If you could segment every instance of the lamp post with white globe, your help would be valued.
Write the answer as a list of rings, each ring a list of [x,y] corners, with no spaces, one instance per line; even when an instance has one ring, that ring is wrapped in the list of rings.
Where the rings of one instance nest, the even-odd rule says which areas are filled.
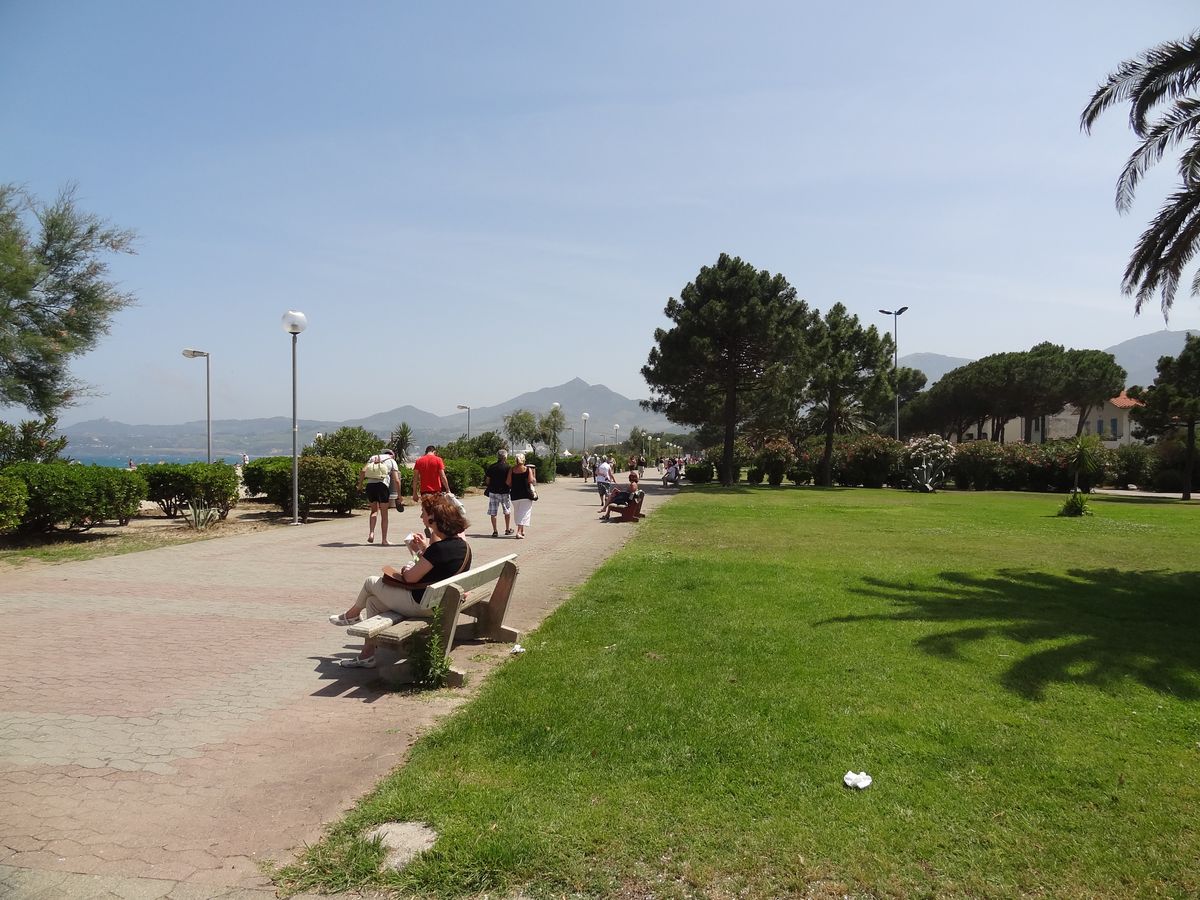
[[[586,455],[587,449],[587,423],[590,417],[588,412],[584,412],[581,417],[583,424],[583,429],[582,450]]]
[[[293,517],[292,525],[299,525],[298,498],[298,430],[297,403],[297,337],[307,326],[307,317],[301,312],[290,310],[283,315],[281,322],[284,331],[292,336],[292,495]]]

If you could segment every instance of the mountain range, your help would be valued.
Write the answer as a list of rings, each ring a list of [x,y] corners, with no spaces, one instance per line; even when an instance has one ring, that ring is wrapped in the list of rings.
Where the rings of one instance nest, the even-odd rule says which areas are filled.
[[[618,434],[624,438],[634,426],[656,433],[682,433],[686,430],[671,424],[664,416],[641,409],[639,401],[622,396],[603,385],[591,385],[577,378],[563,384],[525,393],[497,405],[470,409],[470,431],[474,436],[488,430],[501,432],[504,416],[520,408],[544,414],[558,401],[567,418],[568,430],[563,434],[564,446],[583,446],[583,411],[589,414],[587,443],[594,445],[603,433],[611,440],[614,422],[620,426]],[[206,423],[203,419],[175,425],[131,425],[102,418],[81,422],[59,429],[70,441],[66,454],[82,460],[106,457],[130,457],[139,461],[175,457],[202,457],[206,449]],[[403,421],[411,427],[415,447],[444,443],[467,433],[468,414],[464,411],[441,417],[408,404],[363,418],[340,421],[305,419],[298,420],[300,445],[311,443],[317,433],[329,433],[345,426],[360,426],[385,438]],[[255,419],[224,419],[212,421],[213,459],[245,453],[253,457],[291,454],[291,418],[281,416]]]
[[[1179,331],[1162,330],[1124,341],[1106,349],[1127,372],[1126,386],[1138,385],[1149,386],[1156,377],[1156,363],[1161,356],[1176,356],[1183,348],[1186,334],[1200,335],[1198,331]],[[928,377],[927,387],[950,371],[974,360],[931,353],[915,353],[898,358],[899,365],[919,369]]]

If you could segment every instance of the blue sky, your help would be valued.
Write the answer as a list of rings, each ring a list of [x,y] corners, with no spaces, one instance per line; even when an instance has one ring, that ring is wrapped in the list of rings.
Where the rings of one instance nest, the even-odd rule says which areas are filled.
[[[1114,110],[1090,138],[1079,133],[1078,115],[1097,83],[1124,58],[1197,28],[1194,3],[1153,3],[570,3],[56,2],[0,1],[6,140],[0,143],[0,177],[46,198],[75,181],[81,206],[139,233],[138,255],[112,260],[112,272],[140,303],[116,317],[111,335],[73,368],[100,393],[62,416],[65,424],[101,416],[136,424],[204,418],[204,364],[181,357],[184,346],[212,352],[214,418],[291,415],[290,345],[278,322],[288,308],[305,311],[311,325],[300,338],[300,416],[349,419],[410,403],[441,415],[579,377],[633,397],[648,394],[640,374],[666,302],[723,250],[785,277],[818,310],[841,301],[868,323],[891,326],[877,308],[911,307],[900,321],[900,350],[975,357],[1048,339],[1075,347],[1104,347],[1165,326],[1156,307],[1137,317],[1118,287],[1130,247],[1171,186],[1171,161],[1145,183],[1131,215],[1118,216],[1112,203],[1115,178],[1133,144],[1121,110]],[[1200,328],[1200,302],[1181,296],[1168,327]]]

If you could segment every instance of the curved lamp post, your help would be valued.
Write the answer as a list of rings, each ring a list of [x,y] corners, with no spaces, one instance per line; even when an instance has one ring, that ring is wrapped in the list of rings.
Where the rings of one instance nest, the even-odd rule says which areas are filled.
[[[467,413],[467,419],[466,438],[469,443],[470,437],[470,415],[471,407],[466,405],[459,404],[456,409],[465,410]]]
[[[583,433],[582,450],[585,454],[587,451],[587,442],[586,438],[587,432],[587,423],[590,417],[588,412],[584,412],[581,417],[583,424]]]
[[[297,337],[307,326],[307,317],[301,312],[290,310],[283,315],[281,322],[283,330],[291,335],[292,339],[292,483],[293,525],[299,525],[298,500],[298,429],[297,406]]]
[[[878,312],[893,317],[894,331],[894,362],[893,379],[895,383],[898,372],[898,317],[907,311],[909,307],[905,306],[894,311],[881,309]],[[900,437],[899,400],[898,384],[894,384],[895,402],[895,436],[898,441]]]
[[[182,351],[182,355],[187,358],[204,358],[206,362],[206,411],[207,433],[207,462],[212,463],[212,427],[211,404],[211,389],[210,352],[189,348]]]

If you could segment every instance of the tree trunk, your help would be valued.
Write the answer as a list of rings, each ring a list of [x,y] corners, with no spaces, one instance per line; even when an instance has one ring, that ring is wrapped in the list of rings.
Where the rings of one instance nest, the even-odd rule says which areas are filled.
[[[1082,434],[1087,417],[1090,412],[1091,406],[1089,405],[1081,408],[1077,423],[1076,437],[1078,437]]]
[[[832,475],[831,470],[834,436],[837,417],[837,406],[835,400],[831,394],[827,404],[827,416],[825,434],[825,443],[823,455],[820,463],[818,475],[818,485],[832,487]]]
[[[736,386],[732,384],[727,386],[724,408],[724,440],[721,471],[719,475],[720,483],[725,486],[731,486],[734,482],[733,472],[734,448],[737,420],[737,401]]]
[[[1187,449],[1184,470],[1184,480],[1182,496],[1182,500],[1190,500],[1195,458],[1196,420],[1189,420],[1187,427],[1187,439],[1186,443]]]

